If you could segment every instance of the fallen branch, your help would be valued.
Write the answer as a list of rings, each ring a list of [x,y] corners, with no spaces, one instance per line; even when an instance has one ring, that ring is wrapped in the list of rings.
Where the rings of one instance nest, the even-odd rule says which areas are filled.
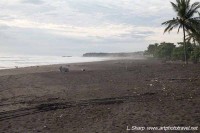
[[[200,79],[194,78],[196,79],[192,78],[170,78],[167,80],[188,80],[193,81],[198,80]]]

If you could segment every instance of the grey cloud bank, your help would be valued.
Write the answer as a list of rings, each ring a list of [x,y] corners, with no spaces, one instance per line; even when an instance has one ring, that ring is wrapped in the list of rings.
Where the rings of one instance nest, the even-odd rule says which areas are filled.
[[[25,3],[34,4],[39,5],[45,3],[41,0],[23,0],[20,2]]]
[[[143,1],[137,0],[58,0],[0,0],[0,6],[1,10],[0,15],[0,54],[20,54],[51,55],[80,55],[86,52],[128,52],[145,50],[149,43],[166,41],[175,42],[183,40],[176,32],[172,32],[171,35],[163,35],[163,27],[160,26],[162,22],[171,18],[175,15],[172,10],[169,1],[157,0],[150,0],[152,1],[144,0]]]

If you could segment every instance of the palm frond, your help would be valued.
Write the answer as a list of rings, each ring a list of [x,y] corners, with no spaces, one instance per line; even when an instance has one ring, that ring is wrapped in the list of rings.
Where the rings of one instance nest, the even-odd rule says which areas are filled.
[[[186,18],[190,18],[194,16],[195,13],[198,13],[198,9],[200,9],[200,2],[194,2],[196,3],[192,4],[191,8],[189,10],[186,15]]]
[[[180,25],[178,29],[178,33],[177,31],[178,34],[180,30],[181,27],[182,29],[182,25]]]
[[[177,17],[173,19],[162,23],[162,25],[166,25],[166,27],[164,31],[164,33],[168,31],[169,32],[176,28],[178,28],[178,32],[176,33],[179,33],[180,29],[184,27],[184,30],[189,34],[193,35],[193,39],[195,37],[197,39],[199,38],[200,40],[200,11],[199,13],[200,6],[200,2],[195,2],[191,4],[190,5],[191,0],[176,0],[176,3],[171,2],[171,4],[174,10],[177,14]],[[197,14],[198,14],[198,16],[194,16]]]
[[[175,3],[171,2],[171,4],[175,12],[178,12],[179,8],[178,7]]]
[[[168,30],[169,33],[171,31],[179,25],[178,20],[176,19],[172,19],[174,20],[170,20],[162,23],[162,25],[167,25],[167,26],[164,31],[165,34]]]
[[[190,6],[190,0],[186,0],[185,4],[186,2],[186,8],[188,9]]]

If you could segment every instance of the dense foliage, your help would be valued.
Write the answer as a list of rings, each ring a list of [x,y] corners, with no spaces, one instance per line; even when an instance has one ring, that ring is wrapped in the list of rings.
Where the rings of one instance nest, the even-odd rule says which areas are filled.
[[[180,60],[184,61],[185,60],[184,55],[184,43],[182,42],[178,43],[178,46],[174,45],[173,43],[169,43],[163,42],[164,43],[156,44],[150,44],[148,48],[145,52],[146,55],[150,55],[156,58],[166,60]],[[189,42],[187,42],[186,45],[187,50],[186,48],[187,59],[193,61],[195,63],[199,62],[200,56],[200,46],[198,45],[193,44]]]
[[[191,4],[191,1],[189,0],[176,0],[176,3],[171,2],[171,4],[176,14],[176,17],[161,24],[166,25],[166,28],[164,32],[169,32],[173,30],[174,28],[178,28],[178,34],[181,28],[183,31],[183,42],[184,50],[183,48],[184,53],[184,57],[187,64],[187,62],[188,56],[187,58],[188,53],[186,53],[187,51],[186,41],[187,39],[190,40],[192,39],[198,42],[199,44],[200,40],[200,15],[199,11],[200,7],[200,2],[195,2]],[[188,34],[188,38],[186,38],[186,33]],[[178,51],[181,49],[177,50]]]

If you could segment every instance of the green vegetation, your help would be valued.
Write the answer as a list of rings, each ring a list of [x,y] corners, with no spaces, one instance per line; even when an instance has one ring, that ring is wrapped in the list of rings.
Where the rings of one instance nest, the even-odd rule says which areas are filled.
[[[155,57],[160,58],[167,60],[171,59],[173,50],[175,47],[176,46],[172,43],[164,43],[166,42],[162,43],[159,45],[157,47],[154,54]]]
[[[191,60],[194,61],[192,62],[196,64],[196,62],[197,64],[200,58],[200,47],[198,46],[199,47],[196,46],[191,53]]]
[[[188,40],[190,40],[192,39],[198,42],[199,44],[200,40],[200,14],[198,10],[199,8],[200,10],[200,2],[196,2],[191,5],[190,2],[190,0],[176,0],[176,3],[171,2],[172,6],[174,10],[177,14],[177,17],[163,23],[161,24],[163,25],[167,25],[166,30],[165,28],[164,32],[169,32],[173,30],[174,28],[178,28],[178,34],[181,28],[183,31],[183,43],[184,55],[184,59],[186,64],[188,63],[187,61],[189,53],[187,53],[187,42],[186,33],[188,33]],[[176,50],[174,51],[180,53],[181,48],[180,48]],[[174,53],[176,54],[178,53]]]
[[[130,57],[135,56],[133,57],[140,56],[141,56],[145,53],[141,51],[142,52],[138,51],[140,52],[136,52],[124,53],[87,53],[83,54],[83,57]]]
[[[147,55],[150,55],[156,58],[164,60],[174,60],[174,61],[178,60],[185,61],[184,44],[183,42],[178,43],[178,46],[177,46],[172,43],[166,43],[164,42],[160,44],[150,44],[147,51],[145,51],[146,56]],[[187,60],[190,60],[194,62],[194,63],[198,63],[200,58],[200,46],[195,44],[189,43],[191,42],[186,42],[186,54]]]
[[[185,61],[186,65],[187,64],[189,59],[195,63],[198,63],[200,58],[200,12],[198,11],[200,8],[200,2],[196,2],[191,4],[190,0],[176,0],[176,3],[171,2],[171,4],[173,8],[177,15],[176,17],[171,20],[167,21],[161,24],[167,26],[165,30],[164,29],[164,33],[168,31],[170,33],[174,28],[178,28],[178,34],[181,28],[183,31],[183,42],[178,43],[178,47],[172,43],[164,43],[166,42],[159,44],[150,44],[147,51],[145,51],[145,55],[146,54],[153,56],[153,57],[165,60],[180,60]]]

